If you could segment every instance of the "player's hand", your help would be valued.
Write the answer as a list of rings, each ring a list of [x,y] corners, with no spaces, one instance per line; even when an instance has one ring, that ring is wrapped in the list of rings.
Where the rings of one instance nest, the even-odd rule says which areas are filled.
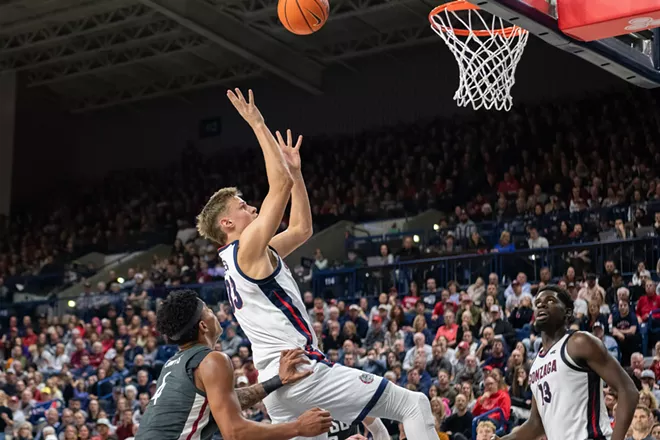
[[[285,142],[280,132],[276,130],[276,135],[279,146],[285,158],[290,171],[300,171],[301,168],[300,147],[302,143],[303,137],[299,136],[295,145],[293,145],[292,134],[291,130],[287,129],[287,140]]]
[[[360,434],[356,434],[348,438],[347,440],[368,440],[367,437],[364,436]]]
[[[499,440],[500,438],[496,435],[492,435],[491,438],[491,440]]]
[[[315,408],[305,412],[299,417],[297,421],[299,433],[298,437],[314,437],[319,436],[327,432],[331,429],[333,419],[329,412],[322,410],[319,408]]]
[[[252,128],[259,124],[264,122],[264,119],[259,110],[256,106],[252,89],[248,90],[248,101],[246,101],[240,89],[236,88],[235,91],[229,90],[227,92],[227,96],[239,113]]]
[[[312,374],[313,370],[298,371],[298,366],[311,363],[304,357],[304,351],[300,348],[293,350],[285,350],[281,352],[280,360],[279,375],[283,385],[285,385],[296,382]]]

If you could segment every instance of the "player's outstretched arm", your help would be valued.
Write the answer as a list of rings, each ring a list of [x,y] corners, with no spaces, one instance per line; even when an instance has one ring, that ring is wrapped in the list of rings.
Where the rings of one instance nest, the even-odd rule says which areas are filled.
[[[249,91],[249,99],[246,101],[240,90],[226,92],[228,97],[236,109],[252,128],[259,142],[264,158],[269,186],[269,190],[262,204],[258,218],[249,225],[242,233],[240,246],[238,254],[239,264],[248,276],[258,276],[253,267],[253,263],[262,263],[266,257],[265,250],[280,224],[293,187],[293,180],[280,147],[265,123],[262,115],[256,106],[252,90]]]
[[[302,141],[302,136],[299,136],[297,142],[294,147],[291,130],[287,130],[287,138],[286,143],[279,131],[276,133],[279,146],[282,151],[293,179],[293,186],[291,194],[291,211],[289,224],[287,230],[278,234],[271,240],[270,245],[277,250],[281,257],[285,257],[307,241],[313,233],[311,208],[304,180],[302,175],[301,168],[300,148]]]
[[[584,332],[578,332],[568,340],[567,350],[572,359],[583,362],[611,387],[618,393],[618,403],[615,417],[616,421],[611,440],[623,440],[632,421],[639,398],[639,394],[632,380],[615,358],[610,355],[602,342],[591,334]]]
[[[530,416],[527,421],[520,426],[516,431],[501,438],[501,440],[532,440],[537,439],[545,434],[541,418],[538,412],[536,401],[532,397],[532,402]],[[497,436],[493,436],[493,440],[499,439]]]
[[[221,431],[223,437],[227,440],[285,440],[300,436],[305,437],[314,437],[329,431],[332,424],[332,418],[330,414],[317,408],[304,413],[294,422],[272,425],[252,422],[243,418],[239,402],[233,388],[233,370],[229,357],[219,352],[212,352],[203,360],[198,369],[201,382],[206,393],[211,412]]]

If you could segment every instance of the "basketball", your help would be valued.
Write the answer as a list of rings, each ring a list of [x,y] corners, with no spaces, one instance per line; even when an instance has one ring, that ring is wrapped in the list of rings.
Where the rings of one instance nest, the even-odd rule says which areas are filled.
[[[329,7],[328,0],[279,0],[278,9],[279,19],[287,30],[298,35],[309,35],[321,29],[326,22],[329,16]]]

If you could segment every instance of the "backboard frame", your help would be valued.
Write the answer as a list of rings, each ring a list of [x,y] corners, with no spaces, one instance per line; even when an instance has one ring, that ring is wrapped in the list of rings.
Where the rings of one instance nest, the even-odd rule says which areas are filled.
[[[653,29],[653,41],[652,54],[651,58],[616,38],[610,38],[592,42],[582,42],[569,37],[560,30],[556,19],[522,0],[477,0],[473,2],[485,11],[500,17],[525,29],[545,42],[588,61],[597,66],[637,86],[650,89],[660,87],[660,28]]]

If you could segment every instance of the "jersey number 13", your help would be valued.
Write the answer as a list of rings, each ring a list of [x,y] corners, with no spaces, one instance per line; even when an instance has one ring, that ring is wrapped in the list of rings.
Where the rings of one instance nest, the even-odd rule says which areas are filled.
[[[538,388],[541,396],[542,406],[546,403],[550,403],[552,398],[552,394],[551,393],[550,388],[547,382],[542,382],[538,384]]]

